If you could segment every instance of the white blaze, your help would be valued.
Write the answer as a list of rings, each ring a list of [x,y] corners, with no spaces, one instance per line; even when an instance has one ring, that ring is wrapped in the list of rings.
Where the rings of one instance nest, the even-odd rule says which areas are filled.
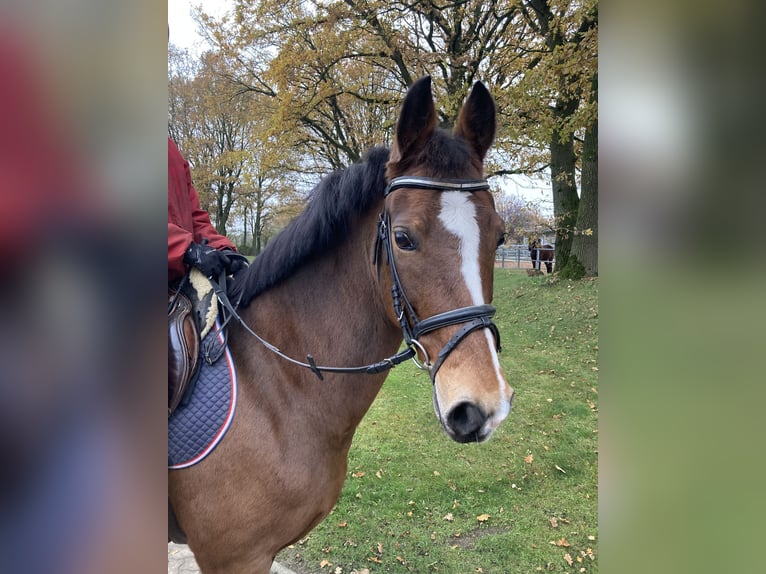
[[[469,193],[457,191],[447,191],[441,193],[441,209],[439,218],[447,231],[458,237],[460,245],[461,270],[465,284],[471,297],[473,306],[485,304],[479,266],[480,231],[476,216],[476,209]],[[483,330],[488,344],[501,394],[501,407],[488,422],[486,426],[494,429],[508,414],[510,407],[506,391],[506,384],[501,374],[493,336],[487,328]]]
[[[476,210],[468,192],[449,191],[441,193],[441,208],[439,219],[447,230],[458,237],[460,241],[461,271],[467,288],[471,296],[473,305],[484,305],[483,292],[479,267],[479,254],[480,232],[476,217]]]

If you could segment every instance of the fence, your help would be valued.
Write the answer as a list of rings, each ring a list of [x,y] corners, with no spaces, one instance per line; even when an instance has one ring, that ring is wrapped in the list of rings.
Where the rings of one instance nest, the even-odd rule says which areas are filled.
[[[495,256],[495,267],[510,268],[526,269],[541,268],[540,260],[533,262],[527,245],[519,244],[507,246],[497,249]],[[554,248],[549,248],[537,247],[538,259],[542,251],[554,251]],[[541,269],[545,269],[544,261]],[[555,259],[551,262],[555,265]]]

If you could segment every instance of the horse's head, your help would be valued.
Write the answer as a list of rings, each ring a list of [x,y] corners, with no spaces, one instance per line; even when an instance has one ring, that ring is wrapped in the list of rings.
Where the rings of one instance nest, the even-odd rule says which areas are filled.
[[[530,239],[528,243],[528,248],[530,252],[531,252],[538,247],[538,240],[536,239]]]
[[[504,228],[483,175],[483,160],[494,138],[495,108],[491,96],[481,83],[477,83],[462,108],[452,134],[438,127],[429,78],[422,78],[411,87],[403,104],[387,169],[389,182],[383,218],[390,237],[387,249],[389,263],[394,262],[391,283],[400,282],[401,305],[391,311],[391,319],[402,324],[407,339],[408,328],[421,362],[429,368],[434,384],[434,406],[440,421],[449,436],[459,442],[480,442],[488,438],[510,411],[513,393],[502,373],[497,356],[498,334],[490,319],[492,312],[494,253],[504,238]]]

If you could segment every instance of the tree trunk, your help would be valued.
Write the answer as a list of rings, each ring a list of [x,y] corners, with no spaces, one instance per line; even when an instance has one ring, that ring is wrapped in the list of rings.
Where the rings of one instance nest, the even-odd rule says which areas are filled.
[[[576,225],[578,231],[573,240],[570,257],[578,260],[583,267],[586,276],[598,276],[598,122],[596,118],[592,125],[586,130],[582,156],[582,189]],[[594,87],[597,86],[597,76],[594,80]],[[586,230],[590,230],[591,234],[585,234]]]
[[[214,225],[217,231],[222,235],[226,236],[226,229],[225,225],[226,223],[224,213],[224,193],[222,189],[220,189],[220,184],[218,184],[219,189],[216,195],[216,208]]]
[[[551,167],[554,215],[556,221],[555,264],[557,270],[563,269],[568,263],[573,237],[572,231],[576,223],[579,200],[577,193],[575,174],[575,167],[576,159],[574,147],[574,139],[571,133],[562,137],[560,131],[563,121],[574,113],[578,105],[577,100],[570,100],[557,105],[554,112],[556,121],[550,145],[551,157]]]
[[[256,255],[260,254],[262,247],[262,235],[263,195],[263,182],[259,181],[257,187],[254,208],[255,218],[254,216],[253,237],[254,254]]]
[[[243,249],[247,250],[248,228],[247,222],[248,218],[248,206],[246,200],[243,207],[244,211],[243,220],[244,223],[243,228],[243,236],[242,245]]]

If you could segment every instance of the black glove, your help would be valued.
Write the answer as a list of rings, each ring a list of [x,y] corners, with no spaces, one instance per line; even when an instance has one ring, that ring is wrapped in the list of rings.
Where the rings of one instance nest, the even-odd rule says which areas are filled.
[[[211,247],[193,242],[184,255],[184,262],[198,269],[207,277],[218,278],[222,271],[229,269],[231,265],[231,261],[228,256],[224,253]]]
[[[234,275],[241,270],[249,266],[249,262],[246,257],[230,249],[225,249],[221,251],[226,255],[229,260],[229,265],[226,267],[228,274]]]

